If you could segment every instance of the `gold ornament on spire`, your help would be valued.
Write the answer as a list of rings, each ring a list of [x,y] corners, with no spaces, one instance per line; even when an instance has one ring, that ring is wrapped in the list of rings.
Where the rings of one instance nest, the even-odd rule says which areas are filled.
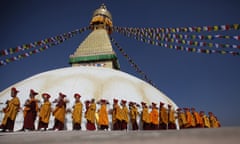
[[[103,4],[99,7],[101,8],[96,9],[93,14],[92,21],[91,19],[90,25],[92,29],[93,30],[101,28],[103,28],[107,30],[109,34],[111,34],[113,26],[112,21],[112,17],[110,12],[109,12],[104,4]]]

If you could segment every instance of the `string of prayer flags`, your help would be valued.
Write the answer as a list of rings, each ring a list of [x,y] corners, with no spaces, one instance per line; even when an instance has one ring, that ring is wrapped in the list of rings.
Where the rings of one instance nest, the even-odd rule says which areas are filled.
[[[233,24],[231,25],[206,26],[200,27],[195,27],[173,28],[136,28],[118,27],[114,27],[114,31],[122,34],[127,37],[131,37],[139,41],[153,45],[155,45],[183,51],[201,53],[210,54],[214,53],[221,54],[230,54],[234,56],[239,56],[240,45],[239,45],[240,35],[230,35],[222,33],[220,34],[215,32],[222,31],[239,31],[239,24]],[[228,43],[227,44],[221,43],[220,39],[226,39]],[[205,32],[204,34],[193,34],[188,32]],[[205,33],[211,31],[210,35]],[[188,46],[196,47],[197,48],[192,48]],[[187,32],[189,33],[181,33],[183,32]],[[227,48],[230,50],[225,50]]]
[[[39,46],[43,46],[49,44],[50,44],[56,41],[64,38],[65,37],[71,37],[77,34],[79,34],[87,30],[88,28],[89,27],[85,27],[83,28],[74,30],[74,31],[69,32],[62,34],[52,37],[51,37],[41,40],[27,44],[20,45],[14,48],[11,48],[0,50],[0,57],[9,55],[22,51],[32,48],[38,47]]]
[[[32,43],[24,45],[18,46],[15,48],[11,48],[3,50],[0,51],[1,55],[0,53],[1,56],[5,56],[16,53],[22,51],[24,51],[31,48],[35,48],[34,50],[27,52],[26,52],[22,54],[18,54],[17,56],[13,56],[9,58],[6,58],[2,60],[0,60],[0,66],[1,66],[5,65],[14,61],[17,61],[22,59],[44,51],[50,47],[57,45],[71,38],[76,35],[81,33],[89,29],[89,27],[85,27],[80,29],[79,29],[69,32],[53,37],[52,37],[42,40]],[[42,46],[38,48],[37,48],[38,46]]]

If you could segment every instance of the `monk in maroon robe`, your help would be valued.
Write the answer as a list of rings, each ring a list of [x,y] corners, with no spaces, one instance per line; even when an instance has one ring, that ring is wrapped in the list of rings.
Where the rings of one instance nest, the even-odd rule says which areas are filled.
[[[29,98],[30,96],[30,98],[25,105],[25,109],[24,120],[23,129],[21,130],[35,130],[35,123],[34,125],[37,116],[38,106],[38,102],[35,98],[35,97],[38,93],[31,89],[30,92]]]

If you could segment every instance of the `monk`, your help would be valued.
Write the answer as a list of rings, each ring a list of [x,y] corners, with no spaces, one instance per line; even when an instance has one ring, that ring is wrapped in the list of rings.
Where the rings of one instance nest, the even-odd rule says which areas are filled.
[[[57,99],[56,102],[57,103],[55,109],[53,111],[53,116],[55,117],[54,121],[54,125],[52,129],[52,130],[56,130],[56,131],[65,129],[64,128],[65,117],[66,111],[66,101],[63,99],[67,96],[66,95],[60,92],[59,95],[58,101]]]
[[[176,121],[175,116],[175,111],[173,110],[171,105],[168,105],[168,129],[176,129],[176,126],[175,119]]]
[[[18,97],[17,98],[17,94],[19,91],[14,87],[12,87],[11,90],[11,95],[12,99],[11,100],[7,100],[6,104],[7,106],[3,109],[4,115],[1,126],[0,127],[2,130],[2,132],[7,132],[5,131],[13,132],[15,120],[19,110],[20,106],[20,101]]]
[[[209,119],[207,115],[205,115],[204,111],[200,111],[200,117],[203,121],[203,123],[202,127],[206,128],[210,128],[210,124]]]
[[[22,131],[23,130],[28,130],[32,131],[35,130],[35,122],[37,115],[37,113],[39,109],[38,105],[38,101],[39,100],[35,99],[36,94],[37,95],[39,94],[32,89],[30,91],[30,96],[29,94],[30,99],[25,104],[25,111],[24,122]]]
[[[178,122],[180,129],[184,129],[186,127],[184,127],[186,124],[187,123],[185,113],[181,110],[183,109],[179,108],[177,110],[177,114]]]
[[[122,116],[121,129],[122,130],[127,130],[129,118],[128,117],[129,113],[128,115],[129,111],[128,113],[128,107],[127,109],[126,103],[127,101],[126,100],[122,100],[121,102],[122,108],[121,112]]]
[[[145,102],[141,102],[142,106],[142,115],[141,119],[143,127],[143,130],[150,130],[150,122],[151,124],[150,116],[148,111],[148,107],[146,103]]]
[[[107,101],[105,99],[101,99],[100,104],[101,104],[100,108],[98,112],[99,118],[99,123],[98,121],[100,128],[100,130],[108,130],[109,126],[109,123],[107,109]]]
[[[166,130],[167,129],[168,121],[168,114],[167,110],[164,106],[164,103],[162,102],[160,102],[159,115],[159,129],[162,130]]]
[[[217,128],[221,126],[218,124],[220,124],[218,120],[216,119],[215,115],[211,112],[208,113],[209,115],[210,127],[213,128]]]
[[[41,106],[40,108],[39,117],[38,130],[42,130],[46,131],[47,130],[50,117],[51,113],[51,104],[49,100],[50,96],[51,97],[48,93],[44,93],[43,92],[42,97],[44,101],[44,102]]]
[[[86,112],[85,117],[87,120],[87,124],[86,129],[89,130],[96,130],[95,123],[96,119],[95,117],[96,109],[96,105],[94,97],[91,101],[91,102],[88,107]]]
[[[159,124],[159,116],[158,109],[155,103],[152,103],[152,107],[151,105],[152,109],[150,113],[151,121],[151,130],[158,130],[159,126],[158,128]]]
[[[82,102],[80,101],[81,95],[77,93],[74,94],[75,101],[75,105],[73,107],[72,118],[73,122],[72,120],[73,124],[73,130],[81,130],[82,114]]]
[[[112,118],[113,130],[121,130],[122,117],[121,112],[122,111],[118,103],[118,99],[113,99],[113,105]]]
[[[129,103],[130,114],[130,118],[132,126],[132,130],[138,130],[139,129],[137,121],[138,113],[138,111],[136,103],[132,102]]]
[[[217,126],[220,127],[221,127],[221,124],[217,117],[215,115],[215,118],[217,122]]]
[[[91,101],[87,100],[83,103],[85,103],[85,110],[84,117],[86,118],[88,110],[90,106],[90,102]]]
[[[193,117],[191,113],[189,108],[184,108],[186,119],[186,123],[184,127],[187,128],[193,128],[194,127],[194,123],[196,123],[191,121],[193,121]]]
[[[196,108],[191,108],[193,119],[195,122],[195,126],[196,128],[200,128],[201,126],[201,124],[202,122],[198,112],[194,109]]]

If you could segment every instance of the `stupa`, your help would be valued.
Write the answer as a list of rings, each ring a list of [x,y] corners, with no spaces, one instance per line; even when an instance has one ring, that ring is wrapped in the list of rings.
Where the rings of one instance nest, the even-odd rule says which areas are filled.
[[[101,99],[107,99],[110,103],[107,108],[112,109],[112,102],[114,98],[121,100],[122,99],[127,100],[128,102],[132,101],[140,104],[143,100],[147,104],[163,102],[170,105],[175,109],[177,109],[177,105],[168,97],[163,93],[151,85],[140,79],[127,73],[120,71],[120,68],[117,57],[112,47],[109,36],[112,32],[113,26],[111,13],[107,9],[105,5],[100,5],[102,6],[94,11],[90,24],[91,32],[75,51],[69,58],[70,67],[61,68],[39,73],[12,85],[0,92],[0,102],[5,103],[6,100],[10,99],[10,92],[12,87],[16,87],[19,91],[18,96],[20,99],[22,108],[24,103],[29,97],[29,92],[32,88],[40,94],[35,97],[41,101],[41,94],[46,92],[51,95],[51,102],[58,97],[59,92],[66,94],[69,101],[67,108],[72,108],[74,101],[74,93],[80,93],[82,102],[95,98],[97,101]],[[15,130],[21,129],[23,122],[23,114],[20,110],[15,122]],[[66,130],[72,130],[72,122],[71,115],[69,112],[66,117]],[[86,120],[83,117],[82,129],[85,129]],[[48,127],[52,127],[53,123],[53,117],[52,117]],[[3,114],[1,111],[0,119],[2,120]],[[0,108],[4,107],[3,103]],[[53,109],[54,105],[52,105]]]

